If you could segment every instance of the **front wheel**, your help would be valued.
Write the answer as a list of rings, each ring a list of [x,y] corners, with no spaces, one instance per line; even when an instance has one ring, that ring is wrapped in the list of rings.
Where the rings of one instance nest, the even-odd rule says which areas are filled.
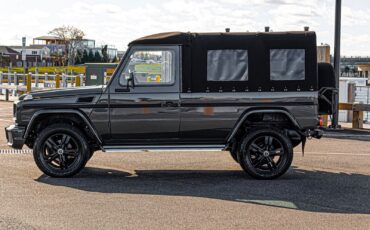
[[[284,174],[289,168],[293,159],[293,148],[289,139],[284,135],[277,131],[269,129],[260,129],[252,132],[246,135],[240,146],[239,153],[239,162],[242,168],[251,176],[258,179],[274,179]]]
[[[71,125],[59,123],[57,124],[51,125],[41,131],[35,142],[33,150],[34,159],[39,169],[47,175],[54,177],[67,177],[75,175],[82,169],[83,169],[90,155],[90,150],[84,135],[79,129]]]

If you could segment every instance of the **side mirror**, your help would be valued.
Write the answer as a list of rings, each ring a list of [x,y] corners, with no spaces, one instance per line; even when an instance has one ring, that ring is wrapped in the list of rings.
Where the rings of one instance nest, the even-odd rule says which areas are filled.
[[[132,86],[130,87],[135,88],[135,82],[134,80],[135,76],[134,71],[129,71],[129,77],[127,79],[127,89],[131,88],[129,87]]]

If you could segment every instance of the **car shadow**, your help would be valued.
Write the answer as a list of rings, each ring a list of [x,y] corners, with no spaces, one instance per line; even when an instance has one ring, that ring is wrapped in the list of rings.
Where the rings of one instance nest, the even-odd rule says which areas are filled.
[[[308,171],[293,167],[286,175],[276,180],[257,180],[247,177],[243,171],[228,171],[206,170],[202,171],[192,170],[138,170],[134,175],[127,172],[108,169],[87,167],[78,175],[72,178],[53,178],[43,175],[39,177],[36,181],[54,186],[62,186],[85,191],[101,193],[115,193],[138,194],[200,197],[225,200],[229,201],[249,203],[314,212],[357,214],[370,214],[370,175],[339,173],[320,171]]]

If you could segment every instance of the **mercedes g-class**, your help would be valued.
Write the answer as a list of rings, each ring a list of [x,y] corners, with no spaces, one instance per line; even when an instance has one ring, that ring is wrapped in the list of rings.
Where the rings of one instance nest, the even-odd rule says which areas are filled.
[[[292,163],[294,147],[302,143],[303,147],[307,137],[322,137],[318,125],[318,114],[323,113],[332,113],[331,105],[335,89],[333,69],[330,64],[317,64],[316,41],[315,32],[299,32],[229,33],[186,33],[176,32],[155,34],[132,41],[125,55],[106,86],[98,86],[36,91],[20,96],[18,101],[14,103],[15,124],[6,129],[8,144],[14,148],[21,148],[25,145],[33,149],[34,160],[42,172],[52,177],[66,177],[74,175],[82,170],[95,151],[111,152],[137,150],[198,150],[200,155],[202,150],[229,150],[233,158],[252,177],[262,179],[277,178],[286,172]]]

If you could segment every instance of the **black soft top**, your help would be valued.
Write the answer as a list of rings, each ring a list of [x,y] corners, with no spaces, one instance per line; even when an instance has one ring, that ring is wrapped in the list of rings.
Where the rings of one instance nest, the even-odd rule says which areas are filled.
[[[306,39],[309,41],[316,38],[315,32],[307,31],[289,31],[285,32],[227,32],[202,33],[180,32],[167,32],[155,34],[150,35],[139,38],[129,43],[129,45],[133,45],[164,44],[189,44],[191,40],[199,38],[208,40],[223,42],[230,39],[232,40],[237,39],[263,39],[274,38],[278,39],[291,40],[291,39],[296,40],[297,38]]]
[[[182,86],[184,92],[205,92],[258,91],[310,91],[317,90],[317,65],[316,36],[315,32],[306,31],[290,32],[250,32],[194,33],[172,32],[149,35],[133,41],[128,45],[182,45]],[[209,51],[214,50],[222,50],[225,49],[244,49],[248,50],[248,63],[249,81],[207,81],[207,56]],[[277,81],[270,80],[270,49],[305,49],[305,80]]]

